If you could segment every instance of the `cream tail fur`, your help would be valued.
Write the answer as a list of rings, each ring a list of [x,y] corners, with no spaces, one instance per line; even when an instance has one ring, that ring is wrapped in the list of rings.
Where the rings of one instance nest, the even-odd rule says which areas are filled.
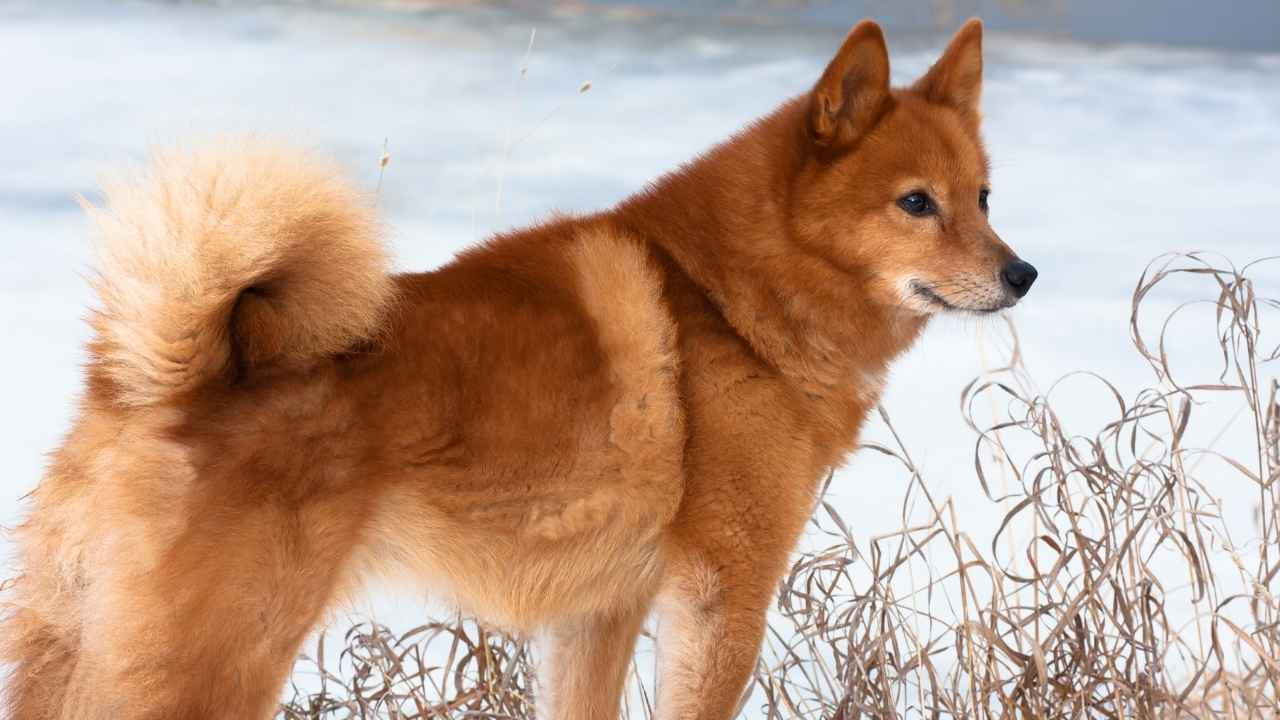
[[[98,228],[98,275],[95,285],[103,304],[91,320],[99,335],[94,348],[124,405],[153,405],[198,389],[206,382],[229,376],[236,368],[280,364],[298,368],[319,357],[342,351],[375,335],[394,291],[387,273],[388,259],[368,200],[343,181],[335,168],[298,150],[263,141],[235,140],[185,152],[171,151],[157,154],[147,171],[134,181],[108,183],[106,208],[87,207]]]

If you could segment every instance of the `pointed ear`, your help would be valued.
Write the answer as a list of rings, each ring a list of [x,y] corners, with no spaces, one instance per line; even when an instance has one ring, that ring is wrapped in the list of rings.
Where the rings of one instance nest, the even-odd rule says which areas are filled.
[[[809,114],[810,127],[815,143],[825,147],[844,147],[873,127],[889,102],[889,60],[883,33],[879,25],[866,19],[854,27],[812,91]]]
[[[978,18],[972,18],[958,30],[941,57],[924,76],[914,84],[912,89],[923,95],[931,102],[951,106],[967,116],[978,118],[982,83],[982,44],[983,24]]]

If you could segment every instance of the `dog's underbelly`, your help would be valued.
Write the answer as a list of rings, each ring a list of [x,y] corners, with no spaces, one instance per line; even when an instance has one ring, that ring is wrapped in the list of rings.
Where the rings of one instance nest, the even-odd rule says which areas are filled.
[[[479,503],[470,511],[445,510],[432,498],[432,482],[401,484],[388,488],[376,504],[362,552],[357,555],[357,575],[387,579],[453,605],[492,624],[516,631],[533,631],[559,619],[647,602],[657,587],[663,563],[662,534],[675,510],[670,500],[656,497],[663,487],[631,487],[602,477],[578,495],[533,495]]]

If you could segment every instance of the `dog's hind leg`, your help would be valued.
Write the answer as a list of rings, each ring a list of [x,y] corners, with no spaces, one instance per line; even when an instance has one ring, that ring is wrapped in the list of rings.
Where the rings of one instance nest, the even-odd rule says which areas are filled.
[[[15,662],[8,674],[3,709],[0,714],[13,720],[51,720],[60,717],[66,688],[71,684],[78,654],[78,638],[44,621],[34,613],[21,608],[5,619],[4,629],[8,636],[4,638],[6,657]]]
[[[7,666],[0,692],[0,716],[17,720],[51,720],[62,717],[68,689],[76,684],[80,654],[84,578],[81,535],[71,524],[90,515],[83,490],[83,469],[70,460],[67,453],[57,453],[40,487],[29,496],[34,510],[13,532],[20,571],[16,576],[0,582],[0,664]]]
[[[213,508],[204,517],[193,518],[189,528],[148,574],[117,577],[99,597],[98,617],[89,616],[101,634],[86,641],[85,662],[101,663],[112,674],[96,678],[95,685],[106,685],[104,697],[117,693],[123,705],[109,716],[116,718],[269,718],[301,645],[339,591],[360,520],[339,497],[295,507],[267,502],[255,507]]]
[[[74,590],[79,638],[65,651],[50,640],[42,664],[27,664],[11,682],[30,686],[9,688],[11,714],[19,720],[253,719],[271,717],[300,646],[339,592],[363,517],[353,491],[285,498],[265,493],[212,497],[215,493],[198,489],[178,506],[111,497],[98,509],[111,525],[96,524],[92,552],[85,556],[83,581]],[[130,509],[111,508],[112,501]]]

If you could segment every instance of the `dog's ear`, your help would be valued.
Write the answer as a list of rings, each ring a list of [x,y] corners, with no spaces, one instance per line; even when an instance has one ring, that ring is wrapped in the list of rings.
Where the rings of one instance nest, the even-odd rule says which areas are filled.
[[[982,44],[983,24],[978,18],[972,18],[958,30],[941,57],[923,77],[915,83],[912,89],[923,95],[931,102],[952,107],[971,119],[978,119],[982,82]]]
[[[838,52],[829,64],[811,94],[809,114],[810,129],[815,142],[823,147],[838,148],[847,146],[874,126],[889,102],[889,60],[883,32],[878,24],[865,19],[852,28]]]

